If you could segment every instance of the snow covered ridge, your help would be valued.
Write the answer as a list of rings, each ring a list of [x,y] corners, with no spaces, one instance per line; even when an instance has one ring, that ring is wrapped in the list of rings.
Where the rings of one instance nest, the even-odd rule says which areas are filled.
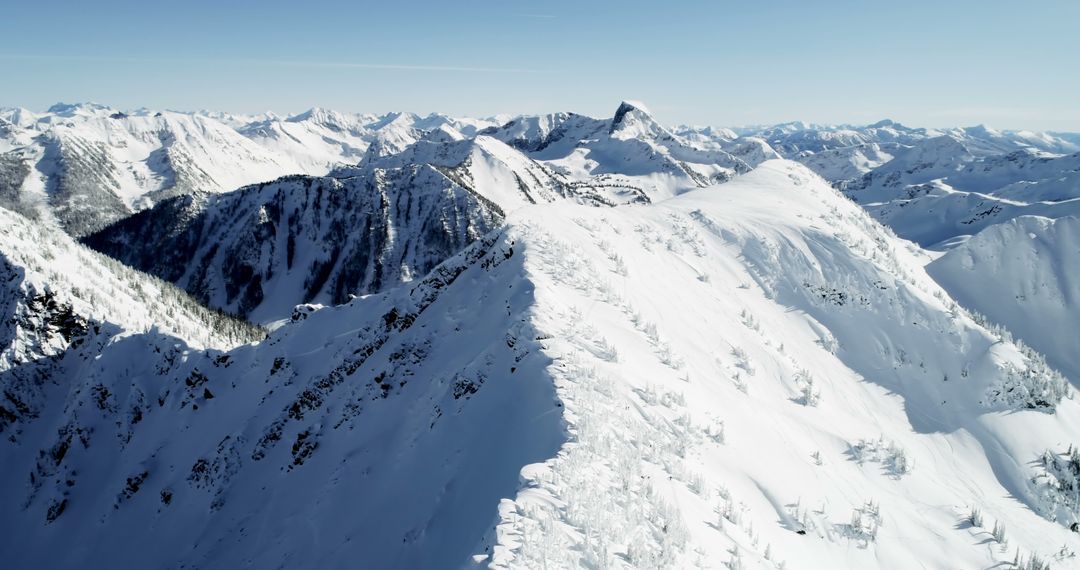
[[[3,433],[0,479],[1,543],[13,567],[145,566],[446,567],[776,568],[809,564],[824,567],[987,567],[1015,560],[1076,566],[1074,443],[1080,443],[1080,410],[1063,379],[1031,353],[973,321],[923,270],[924,257],[806,169],[792,161],[772,160],[731,181],[652,204],[602,208],[567,201],[518,207],[494,230],[414,282],[332,308],[301,307],[265,341],[224,351],[184,349],[182,340],[160,331],[134,332],[98,345],[72,343],[59,355],[45,385],[48,407]]]

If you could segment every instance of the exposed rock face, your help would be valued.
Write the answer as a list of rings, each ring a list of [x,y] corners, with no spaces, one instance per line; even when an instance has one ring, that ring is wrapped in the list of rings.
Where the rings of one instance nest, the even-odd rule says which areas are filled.
[[[363,175],[346,178],[292,176],[223,195],[173,198],[87,238],[85,243],[132,266],[175,283],[212,306],[261,322],[287,317],[295,304],[304,303],[341,304],[353,295],[377,292],[421,275],[501,223],[503,214],[499,207],[450,179],[432,166],[420,165],[385,170],[372,168]]]

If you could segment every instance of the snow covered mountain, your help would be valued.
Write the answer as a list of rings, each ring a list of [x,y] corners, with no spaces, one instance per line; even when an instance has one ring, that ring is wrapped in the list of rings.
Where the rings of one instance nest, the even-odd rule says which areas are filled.
[[[1080,567],[1080,408],[1071,395],[1080,373],[1073,327],[1080,315],[1080,149],[1074,136],[985,128],[915,129],[887,120],[868,126],[789,124],[735,129],[662,126],[641,103],[627,101],[608,119],[566,113],[487,120],[395,113],[379,116],[313,109],[294,116],[122,111],[91,104],[0,112],[0,544],[7,566],[42,567],[702,568],[867,567]],[[269,326],[270,332],[205,306]]]
[[[862,127],[797,123],[738,129],[663,127],[641,103],[623,102],[612,119],[596,119],[570,113],[500,119],[458,119],[436,114],[423,117],[410,113],[354,114],[316,108],[286,118],[269,113],[252,117],[216,112],[181,113],[145,110],[126,112],[95,104],[57,105],[42,114],[20,109],[0,110],[0,205],[47,222],[55,220],[76,237],[85,235],[167,198],[197,192],[221,192],[291,174],[324,175],[331,171],[400,154],[418,141],[473,140],[481,133],[507,143],[570,184],[608,189],[594,193],[617,204],[640,196],[658,200],[691,189],[727,180],[773,158],[786,157],[803,163],[830,181],[859,192],[863,203],[874,188],[886,188],[889,195],[873,202],[904,201],[886,206],[881,218],[903,235],[929,245],[924,238],[883,217],[908,203],[904,192],[925,190],[933,175],[953,175],[966,163],[1024,154],[1045,158],[1080,151],[1080,146],[1066,135],[994,130],[983,126],[942,130],[910,128],[888,120]],[[1013,181],[1032,183],[1029,177]]]
[[[282,155],[291,157],[304,168],[294,173],[324,174],[337,165],[357,162],[363,155],[371,141],[371,129],[369,125],[378,120],[378,116],[347,114],[320,108],[313,108],[305,112],[284,118],[273,116],[237,125],[236,131],[261,146]]]
[[[255,181],[271,179],[298,170],[298,166],[287,158],[273,155],[221,123],[204,117],[179,113],[142,111],[129,114],[98,105],[58,105],[39,115],[19,110],[0,115],[7,123],[6,150],[0,163],[5,181],[4,203],[32,215],[52,217],[76,237],[90,232],[165,198],[195,191],[222,191]]]
[[[1080,379],[1080,356],[1074,331],[1080,319],[1080,217],[1070,216],[1054,219],[1032,216],[1021,216],[985,229],[929,265],[927,271],[962,304],[987,316],[994,322],[1005,323],[1014,334],[1045,355],[1052,364],[1071,378]]]
[[[702,567],[983,567],[1036,560],[1076,565],[1077,475],[1080,410],[1066,382],[1035,353],[974,320],[925,274],[923,252],[897,239],[804,166],[772,159],[742,177],[654,203],[600,209],[569,200],[518,207],[496,228],[418,280],[332,308],[301,308],[265,341],[233,348],[187,348],[184,331],[134,330],[61,347],[42,387],[48,405],[3,427],[0,543],[11,567],[156,566],[215,568],[282,566],[297,567]],[[13,375],[0,371],[7,395]]]
[[[571,113],[517,118],[497,128],[488,129],[480,132],[503,141],[575,182],[601,183],[614,188],[637,189],[653,199],[665,198],[692,189],[722,182],[752,169],[747,162],[720,148],[697,144],[672,132],[658,123],[643,104],[636,102],[622,102],[611,119],[595,119]]]
[[[294,306],[302,303],[341,304],[353,295],[377,292],[421,276],[501,223],[504,215],[498,205],[424,163],[389,169],[370,169],[360,175],[344,178],[293,176],[224,194],[182,197],[162,203],[88,237],[85,243],[130,265],[175,283],[208,304],[263,324],[290,316]]]
[[[799,123],[738,130],[739,137],[759,137],[784,156],[801,162],[825,178],[899,235],[934,250],[950,250],[977,235],[984,236],[971,249],[962,247],[932,267],[933,274],[959,299],[972,308],[982,311],[1049,355],[1051,361],[1075,378],[1080,371],[1073,362],[1074,344],[1055,332],[1066,329],[1041,329],[1031,320],[1035,313],[1065,326],[1059,316],[1071,314],[1068,294],[1060,295],[1040,309],[1024,302],[1037,278],[1059,275],[1059,292],[1068,290],[1068,277],[1046,267],[1048,263],[1072,264],[1078,252],[1052,238],[1044,242],[1018,230],[1036,222],[1019,220],[1031,215],[1050,220],[1080,216],[1080,147],[1071,135],[994,130],[984,126],[948,129],[912,129],[888,120],[864,127],[807,125]],[[1052,280],[1039,282],[1039,287],[1057,288]],[[733,138],[723,134],[717,139],[728,145]],[[979,269],[973,269],[972,259],[982,259]],[[1027,272],[1032,268],[1042,268],[1035,277]],[[1029,243],[1044,243],[1037,247],[1020,246]],[[1031,235],[1044,235],[1035,228]],[[1060,340],[1048,341],[1047,334]]]
[[[826,149],[816,152],[802,151],[793,158],[828,180],[841,181],[855,179],[894,159],[893,154],[901,150],[899,145],[891,143],[860,143],[850,146]]]
[[[399,150],[442,124],[470,133],[497,124],[491,121],[395,113],[384,116],[349,114],[315,108],[283,119],[273,115],[245,116],[206,112],[184,113],[143,109],[127,112],[95,104],[57,105],[40,114],[21,109],[0,110],[0,205],[48,221],[55,220],[75,237],[85,235],[167,198],[182,195],[227,191],[290,174],[324,175],[337,166],[359,163],[371,145]]]
[[[972,235],[983,228],[1024,215],[1057,217],[1080,213],[1080,153],[1065,155],[1049,155],[1030,150],[1020,150],[1009,153],[976,158],[961,141],[944,135],[899,152],[894,159],[856,179],[838,185],[854,200],[866,207],[876,218],[889,225],[900,235],[928,247],[942,248]]]
[[[527,205],[562,200],[601,206],[651,202],[705,181],[688,175],[696,170],[672,157],[670,148],[655,141],[679,142],[643,111],[625,104],[611,121],[587,120],[604,127],[604,140],[567,140],[565,144],[584,156],[627,151],[635,161],[612,160],[611,166],[567,173],[561,159],[537,159],[501,141],[497,131],[468,137],[444,122],[398,150],[373,144],[357,166],[335,168],[330,177],[290,177],[225,194],[176,198],[123,220],[85,238],[86,244],[127,264],[173,282],[211,306],[264,324],[287,317],[301,303],[340,304],[353,295],[374,293],[420,276],[500,223],[505,213]],[[718,156],[737,163],[742,173],[751,168],[725,151],[699,151],[701,164]],[[754,165],[773,156],[750,141],[743,153]],[[636,161],[656,158],[676,171],[642,169]],[[714,165],[719,180],[726,180],[727,171]],[[672,147],[689,156],[691,147]]]
[[[999,131],[982,125],[974,127],[943,129],[914,128],[886,119],[867,126],[839,125],[822,125],[797,122],[770,126],[741,128],[731,132],[743,137],[751,136],[763,139],[784,156],[794,159],[800,155],[808,155],[836,149],[857,147],[870,144],[911,146],[921,141],[946,136],[962,141],[978,155],[1005,154],[1016,150],[1027,149],[1058,154],[1063,154],[1080,151],[1076,141],[1060,135],[1027,131]],[[694,130],[689,127],[682,127],[683,131]]]
[[[428,133],[444,126],[472,137],[480,129],[498,125],[494,119],[458,119],[436,114],[423,117],[409,113],[392,113],[381,116],[366,114],[349,114],[314,107],[306,112],[284,118],[271,117],[241,125],[237,128],[238,132],[261,146],[293,159],[303,168],[296,173],[325,174],[336,167],[359,163],[368,152],[378,156],[399,152]]]
[[[796,123],[738,129],[730,132],[682,127],[675,130],[683,137],[730,147],[744,140],[759,140],[779,155],[802,163],[842,190],[899,235],[934,250],[944,250],[960,244],[983,229],[1026,215],[1056,218],[1080,214],[1080,147],[1066,134],[1035,133],[1028,131],[999,131],[984,126],[946,129],[912,128],[887,120],[866,126],[837,126]]]
[[[911,128],[890,120],[884,120],[868,126],[806,124],[801,122],[759,127],[746,127],[733,130],[719,130],[711,128],[679,127],[675,129],[681,136],[698,140],[711,140],[718,144],[728,146],[747,139],[761,139],[781,156],[801,162],[831,182],[840,183],[857,180],[893,160],[894,156],[904,156],[908,167],[938,160],[965,162],[975,158],[1003,155],[1022,150],[1061,155],[1080,151],[1080,145],[1066,134],[1035,133],[1028,131],[1000,131],[981,126],[966,128],[940,129]],[[875,175],[891,174],[896,168],[888,169]],[[855,185],[866,185],[871,181],[857,181]]]
[[[649,199],[645,194],[608,187],[601,183],[573,182],[492,137],[481,135],[473,139],[427,136],[397,153],[381,157],[369,156],[360,166],[336,169],[331,177],[288,177],[225,194],[177,198],[157,205],[87,237],[84,243],[129,265],[175,283],[209,305],[265,324],[291,315],[294,306],[302,303],[341,304],[354,295],[373,293],[419,277],[501,223],[506,212],[530,204],[566,200],[602,206]],[[449,132],[437,128],[432,134]]]

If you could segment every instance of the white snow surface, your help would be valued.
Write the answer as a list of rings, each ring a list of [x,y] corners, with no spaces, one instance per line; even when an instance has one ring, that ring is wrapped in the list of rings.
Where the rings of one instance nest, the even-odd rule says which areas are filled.
[[[1005,222],[988,227],[926,267],[928,272],[962,304],[987,316],[994,322],[1006,323],[1011,332],[1047,356],[1048,360],[1076,383],[1080,383],[1080,353],[1075,332],[1080,319],[1080,217],[1070,216],[1053,219],[1035,216],[1020,216]]]

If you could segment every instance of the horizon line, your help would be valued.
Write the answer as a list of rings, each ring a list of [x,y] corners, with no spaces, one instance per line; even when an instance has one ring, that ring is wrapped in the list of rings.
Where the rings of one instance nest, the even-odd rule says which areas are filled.
[[[117,106],[92,100],[70,102],[56,101],[43,110],[37,110],[16,104],[10,105],[0,104],[0,110],[13,110],[24,109],[33,113],[46,114],[55,106],[95,105],[122,112],[159,111],[190,115],[218,113],[236,116],[270,115],[277,119],[287,119],[315,109],[320,109],[347,114],[383,117],[392,114],[410,114],[420,117],[435,115],[456,119],[489,119],[527,117],[537,117],[560,112],[576,114],[598,120],[611,119],[571,111],[551,111],[542,113],[522,112],[504,112],[485,115],[455,114],[438,111],[422,113],[407,110],[369,111],[341,110],[337,108],[315,104],[294,112],[281,112],[271,109],[260,111],[232,111],[208,107],[182,109],[146,106],[131,107]],[[796,124],[804,125],[806,130],[826,128],[866,128],[881,123],[887,123],[914,130],[940,130],[983,128],[1008,133],[1025,132],[1074,135],[1080,134],[1080,130],[1071,130],[1060,128],[1045,129],[1023,128],[996,128],[984,122],[966,126],[958,124],[934,127],[916,126],[886,118],[866,123],[847,121],[833,122],[809,121],[798,119],[773,122],[754,122],[738,124],[721,124],[690,122],[668,122],[657,120],[655,121],[666,128],[716,128],[736,131],[768,128]],[[470,69],[492,69],[488,68],[465,68]],[[4,55],[0,53],[0,60],[4,59]],[[440,72],[446,69],[438,68]]]

